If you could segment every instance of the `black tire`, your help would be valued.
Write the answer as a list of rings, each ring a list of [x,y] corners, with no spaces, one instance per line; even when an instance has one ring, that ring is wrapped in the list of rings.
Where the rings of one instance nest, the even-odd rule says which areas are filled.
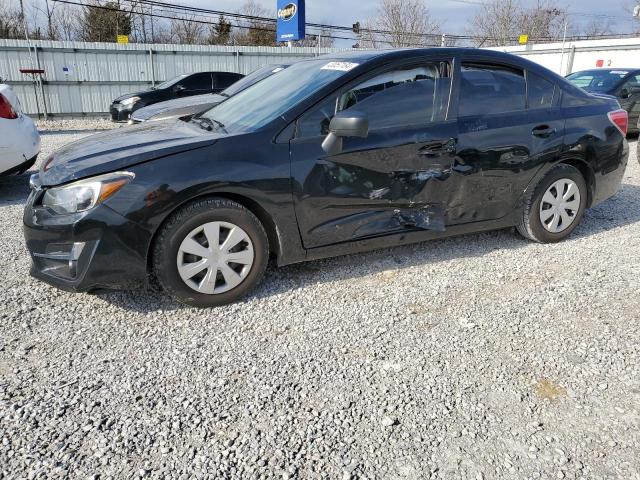
[[[521,221],[516,227],[519,233],[524,237],[530,240],[541,243],[553,243],[561,241],[570,235],[580,223],[586,209],[588,193],[585,180],[581,172],[573,166],[562,164],[558,164],[551,169],[525,198]],[[579,209],[569,227],[559,233],[553,233],[545,228],[540,217],[540,205],[545,192],[556,182],[563,179],[572,180],[578,187],[580,194],[580,204]]]
[[[160,231],[154,243],[152,255],[152,264],[153,274],[164,291],[180,302],[191,306],[203,308],[218,306],[234,302],[246,295],[260,282],[266,269],[269,257],[268,238],[263,226],[256,216],[242,205],[226,199],[216,198],[207,198],[190,203],[171,215]],[[254,258],[249,272],[242,282],[234,288],[223,293],[209,294],[201,293],[191,288],[182,280],[177,266],[178,251],[183,240],[193,230],[204,224],[217,221],[232,223],[246,232],[251,240]]]

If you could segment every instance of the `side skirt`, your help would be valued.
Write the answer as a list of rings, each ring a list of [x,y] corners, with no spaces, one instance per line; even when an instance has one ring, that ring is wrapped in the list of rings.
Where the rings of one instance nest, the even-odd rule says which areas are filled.
[[[343,243],[321,247],[306,250],[306,258],[298,259],[290,258],[286,261],[278,264],[281,266],[306,261],[328,258],[386,248],[445,238],[453,236],[508,228],[517,225],[516,214],[497,220],[481,222],[477,222],[449,227],[445,231],[423,230],[413,230],[401,233]]]

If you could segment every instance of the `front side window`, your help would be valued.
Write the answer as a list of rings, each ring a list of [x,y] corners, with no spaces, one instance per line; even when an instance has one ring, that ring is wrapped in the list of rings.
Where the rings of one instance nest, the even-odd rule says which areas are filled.
[[[459,113],[460,117],[469,116],[495,114],[521,111],[526,109],[526,84],[523,71],[497,66],[491,66],[462,64],[459,106]]]
[[[555,84],[532,72],[527,72],[527,85],[528,103],[530,109],[545,108],[550,108],[553,104],[555,89]]]
[[[179,75],[171,79],[161,83],[154,88],[158,89],[163,89],[168,88],[174,85],[187,76],[186,74],[182,74],[184,75]]]
[[[449,63],[444,62],[397,69],[377,75],[328,98],[303,116],[298,122],[297,137],[325,136],[328,132],[329,124],[335,112],[352,110],[365,114],[369,121],[369,130],[374,131],[380,129],[425,124],[446,119],[451,83]]]

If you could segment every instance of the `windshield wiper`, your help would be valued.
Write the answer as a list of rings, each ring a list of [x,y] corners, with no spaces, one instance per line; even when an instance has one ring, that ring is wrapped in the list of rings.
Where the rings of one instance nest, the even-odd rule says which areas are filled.
[[[196,124],[203,129],[208,131],[212,131],[214,126],[219,130],[224,131],[222,132],[227,133],[223,123],[211,118],[205,117],[193,117],[190,121]]]

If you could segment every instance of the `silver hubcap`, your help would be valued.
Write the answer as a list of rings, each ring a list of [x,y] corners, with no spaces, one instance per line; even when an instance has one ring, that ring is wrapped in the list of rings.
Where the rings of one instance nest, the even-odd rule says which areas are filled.
[[[542,199],[540,206],[540,220],[545,229],[552,233],[559,233],[570,227],[575,220],[580,208],[581,197],[579,189],[576,183],[569,179],[561,179],[552,184],[547,190]]]
[[[177,268],[182,279],[191,289],[204,294],[218,294],[226,292],[238,286],[250,272],[254,259],[254,252],[251,240],[247,233],[239,227],[231,223],[225,222],[210,222],[196,228],[189,233],[180,245],[177,256]]]

